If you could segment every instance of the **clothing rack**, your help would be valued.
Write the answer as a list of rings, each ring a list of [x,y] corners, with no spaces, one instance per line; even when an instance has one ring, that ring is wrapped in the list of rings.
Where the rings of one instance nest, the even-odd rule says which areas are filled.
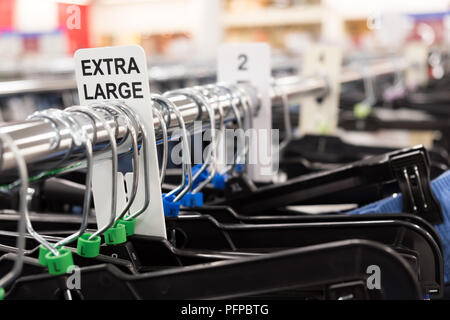
[[[62,164],[60,160],[69,152],[72,140],[68,129],[63,129],[57,134],[51,123],[40,120],[26,120],[16,122],[6,123],[0,126],[0,131],[9,134],[16,143],[28,165],[29,170],[31,174],[47,170],[66,170],[76,161],[80,162],[82,151],[78,152],[72,150],[71,155]],[[297,76],[289,76],[276,79],[275,82],[279,90],[271,90],[271,99],[275,103],[281,100],[280,91],[287,95],[288,99],[295,99],[304,96],[325,96],[328,90],[328,83],[326,77],[322,76],[303,77]],[[179,109],[187,126],[191,125],[195,120],[203,120],[207,124],[208,113],[205,107],[200,108],[192,99],[180,94],[169,98]],[[406,65],[398,65],[394,68],[392,62],[384,61],[366,65],[365,70],[370,70],[370,77],[377,77],[405,70]],[[16,163],[13,153],[5,147],[2,151],[2,158],[0,169],[3,181],[15,176]],[[85,127],[92,141],[96,141],[97,146],[108,143],[108,135],[101,123],[96,123],[96,131],[90,122],[86,122]],[[354,69],[344,68],[341,78],[341,85],[360,80],[368,76],[366,71],[364,74]],[[224,120],[232,120],[234,116],[232,103],[224,91],[224,96],[219,98],[224,114]],[[116,129],[116,139],[123,138],[128,133],[124,121],[109,119],[108,123]],[[240,88],[245,91],[254,104],[258,104],[258,94],[251,86],[239,83]],[[169,133],[180,126],[174,114],[171,114],[171,119],[168,128]],[[154,123],[157,140],[161,139],[159,119],[154,115]],[[60,143],[56,148],[50,148],[59,135]],[[236,96],[234,103],[241,103]],[[83,167],[80,163],[76,168]]]
[[[76,90],[77,86],[73,70],[74,66],[70,64],[63,70],[59,70],[60,75],[50,78],[42,78],[38,79],[34,78],[13,80],[9,81],[0,81],[0,98],[7,98],[13,96],[37,93],[54,93],[64,91]],[[201,79],[211,79],[215,77],[215,60],[209,61],[185,63],[163,61],[153,63],[148,66],[148,73],[150,83],[155,85],[166,82],[175,82],[192,79],[198,80]],[[284,56],[276,56],[272,65],[274,72],[297,69],[298,60]],[[47,71],[52,74],[52,69]]]

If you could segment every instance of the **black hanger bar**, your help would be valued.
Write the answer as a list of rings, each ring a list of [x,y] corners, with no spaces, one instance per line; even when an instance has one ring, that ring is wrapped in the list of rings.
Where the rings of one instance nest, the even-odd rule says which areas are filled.
[[[430,179],[429,167],[430,161],[426,150],[422,146],[418,146],[362,160],[335,170],[326,171],[303,176],[289,180],[284,183],[255,188],[244,186],[233,186],[233,180],[227,185],[228,189],[235,190],[227,200],[218,200],[215,204],[228,205],[241,214],[251,215],[262,210],[270,210],[311,199],[343,190],[347,190],[364,186],[397,181],[403,194],[404,212],[416,214],[433,224],[442,223],[443,218],[440,206],[432,194],[429,183]]]
[[[301,247],[328,242],[355,238],[376,241],[390,246],[396,250],[407,249],[415,254],[408,254],[408,260],[413,262],[422,278],[421,282],[430,294],[439,296],[442,294],[443,280],[443,255],[439,237],[435,231],[429,233],[419,224],[415,224],[406,220],[398,220],[390,219],[387,214],[379,218],[363,220],[339,221],[341,220],[302,223],[246,225],[245,224],[223,225],[206,215],[197,215],[168,219],[167,224],[168,230],[177,230],[181,232],[177,243],[180,247],[189,249],[206,248],[210,250],[230,250],[265,253],[293,247]]]
[[[267,297],[283,294],[292,297],[292,292],[313,287],[322,287],[328,297],[335,296],[336,284],[347,285],[352,294],[356,294],[354,285],[358,282],[357,291],[365,287],[361,294],[354,298],[361,299],[421,299],[422,295],[416,276],[409,264],[389,247],[374,242],[362,240],[347,240],[302,248],[293,249],[235,261],[226,261],[205,265],[177,268],[137,275],[127,275],[112,265],[100,265],[81,268],[81,288],[78,296],[83,299],[217,299],[255,297],[263,295]],[[33,275],[21,277],[7,294],[6,299],[32,299],[36,297],[51,299],[61,298],[60,292],[65,289],[61,280],[65,276]],[[383,272],[381,279],[381,290],[367,290],[366,282],[368,277],[367,268],[372,265],[377,265]]]

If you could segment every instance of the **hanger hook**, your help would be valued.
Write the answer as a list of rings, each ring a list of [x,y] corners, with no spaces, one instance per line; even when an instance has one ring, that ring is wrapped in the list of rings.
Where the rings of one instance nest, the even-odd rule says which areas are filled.
[[[239,111],[230,92],[222,87],[216,84],[212,84],[205,87],[216,96],[216,102],[218,107],[220,119],[219,119],[221,127],[220,128],[220,133],[217,140],[217,147],[223,138],[223,149],[225,165],[224,168],[220,174],[231,172],[235,169],[236,163],[238,160],[239,153],[237,151],[234,155],[233,163],[230,165],[226,165],[227,146],[226,135],[226,131],[225,116],[223,108],[220,97],[223,97],[222,93],[225,91],[226,96],[224,100],[228,100],[232,108],[237,124],[238,129],[242,129],[242,125],[241,116]]]
[[[160,178],[161,186],[162,186],[165,179],[166,169],[167,169],[168,155],[168,137],[167,126],[164,117],[162,113],[159,109],[155,108],[151,108],[154,115],[158,118],[159,124],[162,132],[163,140],[163,154],[161,162],[161,167]]]
[[[365,95],[366,95],[365,99],[360,103],[362,103],[371,107],[375,104],[376,100],[375,86],[374,82],[374,78],[372,74],[367,66],[365,66],[362,70],[363,79]]]
[[[0,280],[0,289],[8,286],[20,275],[23,265],[25,242],[26,216],[27,206],[28,176],[27,166],[25,160],[14,141],[7,133],[0,132],[0,139],[2,146],[2,154],[1,159],[3,162],[3,145],[6,144],[14,156],[17,163],[18,173],[20,182],[19,197],[19,209],[20,217],[18,221],[18,237],[16,242],[17,252],[17,257],[14,262],[13,268],[5,275]]]
[[[72,106],[74,107],[67,108],[66,111],[83,113],[88,115],[92,118],[101,123],[103,127],[107,132],[109,139],[111,147],[112,161],[112,165],[111,176],[112,174],[111,194],[110,219],[108,223],[92,234],[89,238],[90,240],[103,233],[107,230],[114,225],[116,214],[117,196],[116,198],[117,190],[117,173],[116,175],[118,164],[118,155],[116,139],[113,130],[106,120],[104,116],[100,114],[99,110],[95,110],[91,108],[83,106]],[[96,123],[93,124],[96,126]]]
[[[182,138],[183,142],[182,147],[182,159],[184,160],[182,166],[182,181],[180,185],[176,188],[171,191],[167,194],[168,196],[173,195],[179,192],[173,201],[175,202],[179,201],[191,188],[193,183],[192,171],[191,160],[191,156],[189,148],[188,137],[184,119],[182,115],[177,106],[164,95],[152,94],[152,100],[160,105],[162,104],[167,106],[170,109],[172,109],[177,119],[181,129]],[[186,186],[186,170],[187,171],[188,181]]]
[[[130,213],[122,218],[127,221],[131,220],[137,217],[143,213],[148,207],[150,203],[150,175],[149,160],[147,155],[147,151],[150,145],[147,132],[144,126],[141,125],[141,122],[138,114],[131,108],[124,103],[119,101],[112,102],[113,103],[126,114],[127,118],[131,120],[139,130],[141,133],[143,144],[143,149],[144,176],[145,198],[144,203],[141,208],[134,213]],[[139,174],[135,170],[135,175]],[[138,177],[134,177],[135,180]],[[138,148],[135,149],[138,150]]]
[[[196,90],[200,94],[202,98],[207,104],[209,113],[212,112],[213,117],[213,121],[211,124],[211,130],[215,129],[214,130],[214,135],[211,131],[211,140],[215,139],[214,144],[212,140],[210,146],[211,151],[208,155],[207,161],[205,163],[209,164],[209,174],[208,178],[203,181],[194,189],[192,193],[197,193],[201,191],[204,187],[210,183],[216,174],[217,170],[217,149],[219,145],[221,139],[224,138],[225,129],[224,114],[222,105],[220,103],[219,98],[215,95],[211,96],[210,91],[215,85],[205,86],[206,87],[197,86],[192,89]],[[219,118],[219,134],[217,134],[215,126],[216,124],[214,111],[217,109],[218,110]],[[205,93],[207,93],[214,100],[212,101],[209,100]],[[217,106],[219,108],[215,108],[213,105]],[[210,119],[211,122],[211,116]]]
[[[118,115],[122,116],[126,124],[127,130],[131,137],[131,143],[133,155],[133,180],[131,190],[131,195],[121,213],[116,217],[116,221],[122,219],[129,210],[136,197],[139,180],[139,155],[138,138],[139,126],[135,119],[131,120],[131,117],[117,105],[114,105],[114,102],[109,103],[105,102],[102,102],[97,105],[93,106],[94,109],[103,109],[114,116]],[[117,113],[115,115],[111,113]]]
[[[59,123],[58,123],[56,118],[52,117],[51,111],[56,109],[48,109],[44,110],[35,112],[27,117],[27,119],[32,120],[40,120],[50,124],[55,133],[56,137],[52,141],[50,147],[51,150],[56,150],[60,145],[62,138],[59,127]],[[63,157],[55,166],[64,163],[70,156],[72,152],[73,146],[73,140],[70,140],[70,145],[68,149],[65,153]],[[67,126],[67,123],[63,123],[63,125]]]
[[[167,97],[177,94],[182,94],[191,99],[198,105],[200,110],[204,106],[207,110],[210,122],[211,128],[211,142],[209,148],[209,154],[200,168],[193,177],[194,182],[206,168],[210,165],[212,171],[207,179],[201,183],[194,189],[192,193],[197,193],[205,185],[211,181],[216,172],[216,168],[215,164],[216,160],[216,141],[215,118],[214,109],[200,92],[196,89],[186,88],[167,92],[163,95]],[[198,113],[201,115],[202,110]],[[212,161],[212,164],[208,163]]]
[[[251,129],[253,126],[253,113],[252,115],[253,106],[248,96],[244,90],[235,84],[230,84],[226,83],[222,85],[230,90],[233,97],[237,93],[237,97],[239,101],[239,106],[243,109],[244,119],[244,126],[245,130]],[[244,164],[247,163],[247,158],[250,147],[249,146],[249,142],[246,138],[245,143],[245,147],[243,151],[244,160]],[[244,165],[244,172],[246,168]]]
[[[91,195],[92,186],[91,183],[92,179],[93,163],[93,150],[92,143],[88,136],[86,130],[82,128],[78,121],[74,119],[72,115],[68,112],[63,112],[61,115],[74,124],[74,127],[70,127],[76,130],[79,140],[77,140],[75,144],[84,145],[85,150],[85,154],[87,161],[87,169],[85,185],[85,191],[83,203],[82,220],[79,230],[71,235],[61,240],[55,244],[55,248],[56,247],[62,246],[75,240],[84,233],[87,227],[88,223],[88,216],[90,211]],[[71,132],[71,135],[75,135],[75,132]]]
[[[215,85],[216,90],[223,92],[225,92],[232,108],[233,113],[234,113],[238,130],[244,130],[241,113],[235,101],[235,97],[233,91],[227,86],[220,83]],[[243,162],[241,160],[246,158],[246,150],[245,146],[240,150],[236,150],[236,152],[233,163],[225,172],[234,172],[236,164]]]
[[[56,124],[55,119],[61,123],[68,129],[71,136],[71,143],[70,150],[65,154],[64,159],[67,159],[69,155],[72,151],[74,145],[80,145],[83,139],[82,137],[81,130],[77,130],[76,124],[69,116],[69,119],[64,111],[57,109],[48,109],[33,114],[28,118],[33,119],[46,119],[55,123]],[[28,233],[42,245],[56,256],[58,256],[59,252],[56,248],[56,246],[51,245],[47,240],[34,230],[29,216],[28,207],[25,211],[25,216],[27,229]],[[59,146],[60,141],[56,144]],[[27,192],[28,195],[28,189]]]
[[[283,108],[283,112],[285,131],[285,136],[283,140],[280,144],[279,149],[280,151],[284,150],[289,143],[292,139],[292,132],[290,115],[289,106],[289,101],[288,97],[286,93],[278,83],[276,79],[273,79],[273,86],[272,86],[277,96],[280,96]]]

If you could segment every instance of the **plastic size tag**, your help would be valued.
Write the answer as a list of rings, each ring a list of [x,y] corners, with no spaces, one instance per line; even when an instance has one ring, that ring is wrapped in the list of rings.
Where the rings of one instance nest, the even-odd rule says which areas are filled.
[[[427,46],[421,43],[417,42],[415,43],[411,43],[407,45],[404,52],[407,65],[405,75],[405,80],[407,88],[413,90],[419,86],[425,86],[429,80],[428,73],[428,56],[429,52]]]
[[[84,105],[100,101],[122,101],[137,113],[142,124],[147,130],[149,142],[149,148],[140,150],[140,164],[144,161],[143,153],[147,151],[147,157],[150,162],[149,166],[150,196],[151,200],[148,209],[136,219],[136,234],[166,237],[165,223],[163,211],[155,138],[153,123],[152,108],[147,67],[147,62],[144,50],[139,46],[122,46],[118,47],[108,47],[88,49],[80,49],[75,53],[76,75],[80,103]],[[93,183],[93,192],[98,226],[110,214],[102,202],[109,203],[111,196],[108,186],[111,174],[102,168],[111,161],[96,163],[94,168]],[[139,185],[143,185],[145,180],[144,175],[146,171],[140,170]],[[144,198],[143,189],[139,188],[137,198]],[[118,204],[119,211],[123,206]]]
[[[248,83],[256,89],[259,97],[259,103],[253,111],[253,137],[250,141],[250,146],[248,164],[248,172],[251,179],[260,182],[268,182],[273,180],[275,170],[272,159],[272,154],[274,150],[272,143],[272,110],[270,94],[271,77],[270,48],[266,43],[240,43],[238,44],[225,44],[220,47],[218,58],[218,81],[235,84],[242,83]],[[220,147],[224,148],[224,142],[223,140]]]
[[[340,91],[340,77],[342,61],[342,53],[339,48],[331,46],[315,45],[311,45],[305,53],[302,63],[302,76],[306,77],[322,75],[326,77],[329,87],[329,93],[319,102],[316,97],[307,96],[299,99],[300,104],[299,135],[308,134],[331,134],[336,130],[338,121],[338,107]]]

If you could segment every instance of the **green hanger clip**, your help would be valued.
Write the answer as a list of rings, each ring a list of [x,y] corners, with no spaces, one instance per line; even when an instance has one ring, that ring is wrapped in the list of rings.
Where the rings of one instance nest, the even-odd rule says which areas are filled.
[[[117,223],[117,225],[124,225],[126,230],[126,236],[130,236],[134,235],[135,231],[136,220],[134,219],[127,220],[123,219],[120,219]]]
[[[38,260],[39,264],[43,266],[47,266],[47,262],[46,257],[45,259],[46,254],[50,252],[51,251],[42,245],[40,245],[39,250],[39,255]]]
[[[361,102],[356,104],[355,103],[353,111],[354,115],[357,119],[365,119],[371,114],[372,110],[372,109],[371,105],[363,102]]]
[[[116,226],[110,228],[104,233],[105,243],[108,245],[115,245],[119,244],[124,243],[127,241],[127,235],[125,225],[121,224],[117,224]]]
[[[49,249],[42,245],[40,245],[39,249],[39,253],[38,260],[39,264],[43,266],[48,266],[48,263],[46,257],[47,253],[51,252],[50,251]],[[60,249],[61,249],[61,247],[57,248]]]
[[[93,258],[98,256],[100,252],[101,238],[100,236],[96,236],[92,239],[88,239],[93,234],[89,233],[85,233],[79,237],[77,243],[77,251],[78,255],[79,255],[86,258]]]
[[[48,270],[51,275],[60,275],[66,273],[69,267],[74,265],[72,253],[69,249],[65,248],[60,248],[62,249],[58,249],[59,255],[55,256],[52,252],[48,252],[45,256],[48,266]]]

